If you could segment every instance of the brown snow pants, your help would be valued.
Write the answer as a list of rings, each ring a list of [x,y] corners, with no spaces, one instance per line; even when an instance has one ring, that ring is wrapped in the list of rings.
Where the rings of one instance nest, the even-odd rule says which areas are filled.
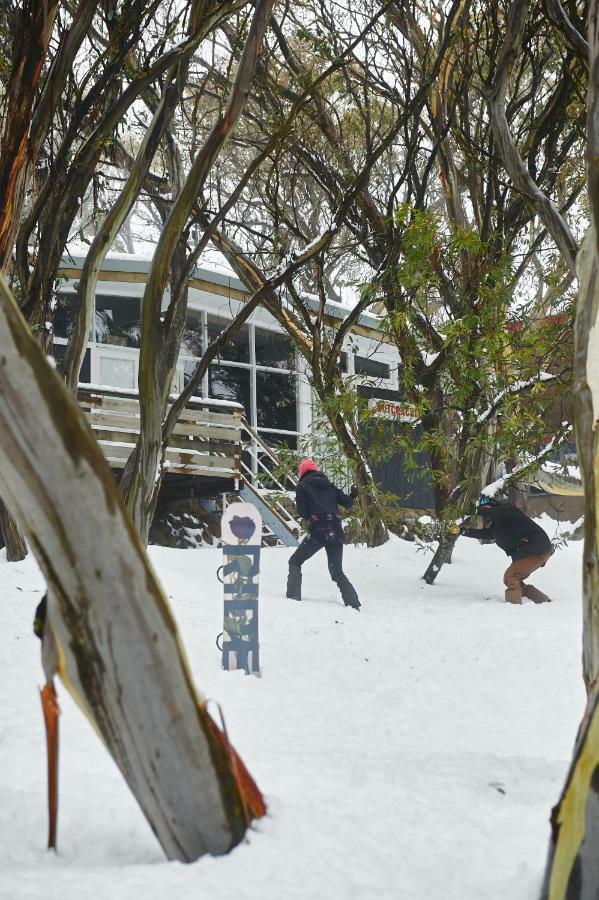
[[[523,595],[537,603],[547,602],[551,599],[540,590],[531,585],[525,584],[524,579],[538,569],[544,566],[552,554],[548,552],[542,554],[532,555],[516,561],[511,564],[504,574],[504,583],[506,587],[505,596],[506,601],[515,604],[521,604]]]

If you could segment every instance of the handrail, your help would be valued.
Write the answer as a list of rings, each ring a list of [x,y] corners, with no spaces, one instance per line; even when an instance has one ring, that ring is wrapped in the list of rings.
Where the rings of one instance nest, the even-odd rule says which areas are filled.
[[[262,470],[274,483],[283,493],[287,490],[281,482],[271,473],[258,456],[248,451],[257,464]],[[245,480],[249,480],[252,484],[255,476],[252,471],[242,459],[241,462],[242,469],[245,469],[249,476],[249,479],[245,477]]]
[[[279,461],[272,449],[264,440],[258,432],[257,433],[242,415],[240,423],[242,432],[245,431],[251,436],[253,442],[257,443],[275,465],[279,465]],[[261,462],[257,454],[254,458],[264,471],[280,486],[282,490],[286,490],[283,486]],[[289,474],[284,476],[292,485],[294,489],[298,485],[298,480],[293,474]]]

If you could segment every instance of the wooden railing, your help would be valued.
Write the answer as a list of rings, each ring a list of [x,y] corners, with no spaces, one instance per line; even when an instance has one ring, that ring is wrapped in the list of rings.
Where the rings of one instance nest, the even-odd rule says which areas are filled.
[[[237,404],[192,398],[179,418],[169,444],[165,460],[167,472],[175,474],[235,479],[237,489],[240,471],[241,433],[242,407]],[[106,458],[112,468],[123,468],[136,443],[140,426],[139,405],[137,392],[100,386],[84,385],[79,388],[78,399],[88,418]]]

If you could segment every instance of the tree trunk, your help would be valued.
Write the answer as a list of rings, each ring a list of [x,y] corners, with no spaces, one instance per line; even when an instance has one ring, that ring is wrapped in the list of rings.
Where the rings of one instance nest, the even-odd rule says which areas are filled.
[[[27,546],[22,536],[14,519],[11,515],[5,504],[0,499],[0,528],[3,537],[6,550],[6,559],[10,562],[23,560],[27,555]]]
[[[118,488],[78,404],[58,374],[49,366],[18,310],[4,278],[0,276],[0,341],[4,363],[0,368],[0,491],[17,514],[48,585],[48,610],[43,636],[43,664],[48,682],[56,672],[92,723],[119,768],[169,858],[190,862],[204,853],[225,854],[242,839],[250,820],[264,812],[261,796],[196,693],[169,605],[124,507]]]
[[[173,351],[172,335],[168,331],[181,317],[181,306],[172,303],[161,322],[162,299],[173,264],[173,257],[189,218],[215,161],[230,137],[241,115],[255,73],[260,51],[275,0],[257,0],[248,35],[227,104],[195,158],[186,180],[173,205],[157,245],[142,302],[142,337],[139,367],[140,434],[135,452],[123,475],[126,504],[143,540],[147,540],[162,474],[162,433],[176,361]],[[182,299],[177,285],[173,285],[173,295]]]
[[[559,802],[552,812],[552,832],[541,900],[565,900],[572,897],[595,897],[599,895],[599,802],[599,619],[599,430],[596,426],[599,418],[599,0],[591,0],[588,11],[589,45],[589,83],[587,101],[587,174],[592,223],[586,234],[577,258],[578,290],[573,396],[577,449],[584,490],[583,605],[583,674],[588,696],[586,713],[578,735],[571,767]]]
[[[483,482],[483,472],[486,468],[485,463],[485,449],[481,447],[476,447],[471,451],[463,454],[459,464],[459,470],[457,474],[457,487],[448,499],[448,506],[456,510],[459,515],[466,515],[471,511],[477,498],[480,494]],[[451,561],[453,550],[458,536],[450,534],[446,529],[446,523],[442,519],[441,523],[442,531],[438,546],[423,576],[427,584],[432,585],[435,581],[442,567]],[[468,440],[463,442],[468,446]]]
[[[599,447],[598,430],[594,427],[599,417],[599,273],[597,239],[594,226],[586,234],[578,258],[579,289],[576,328],[575,377],[573,390],[577,448],[585,495],[583,569],[583,674],[588,696],[587,708],[575,745],[574,755],[563,792],[551,816],[552,832],[541,900],[567,900],[571,897],[595,897],[599,895],[598,835],[599,831],[599,672],[599,527],[597,517],[599,509]],[[595,14],[589,21],[597,21],[596,3]]]
[[[579,462],[584,489],[583,635],[583,675],[589,696],[597,684],[599,673],[599,530],[597,526],[597,517],[599,510],[599,483],[596,476],[599,471],[599,453],[598,430],[594,427],[599,417],[599,276],[595,230],[591,227],[585,236],[578,260],[579,294],[576,327],[576,341],[573,394],[576,435]]]
[[[427,584],[432,585],[435,581],[438,574],[442,566],[450,562],[452,553],[458,536],[443,531],[438,546],[423,576],[423,578]]]
[[[362,515],[361,519],[366,531],[366,540],[367,546],[372,547],[380,546],[388,541],[389,537],[388,531],[384,523],[377,496],[377,490],[368,464],[357,440],[343,417],[328,413],[329,420],[348,460],[359,491],[359,504]]]
[[[116,237],[137,198],[173,112],[179,93],[179,87],[173,70],[169,75],[161,100],[157,107],[152,121],[145,134],[128,178],[118,197],[97,232],[85,259],[77,291],[79,303],[76,326],[70,336],[61,369],[67,383],[73,391],[77,391],[80,371],[87,345],[88,336],[91,330],[95,293],[102,264]]]
[[[14,17],[15,27],[12,51],[12,66],[5,94],[6,107],[3,116],[3,128],[0,149],[0,271],[4,272],[11,257],[22,205],[31,158],[29,154],[29,135],[33,108],[51,36],[58,4],[57,0],[48,0],[43,4],[36,0],[24,0]]]
[[[509,502],[526,514],[527,513],[528,485],[522,481],[516,480],[510,483],[508,495]]]

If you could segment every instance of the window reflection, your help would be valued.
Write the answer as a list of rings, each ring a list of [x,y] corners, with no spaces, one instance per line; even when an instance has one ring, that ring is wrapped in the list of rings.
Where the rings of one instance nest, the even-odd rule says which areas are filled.
[[[220,399],[238,402],[243,405],[246,416],[250,416],[250,369],[224,366],[211,366],[209,370],[209,396],[214,399]]]
[[[186,387],[195,371],[199,361],[192,359],[185,359],[182,361],[183,367],[183,381],[184,387]],[[202,396],[202,381],[194,388],[194,396]]]
[[[188,309],[185,328],[183,334],[181,345],[181,354],[197,357],[201,357],[203,353],[203,343],[202,334],[203,330],[202,321],[202,312],[192,309]]]
[[[140,311],[140,298],[96,296],[95,326],[96,342],[122,346],[139,348],[141,340]]]
[[[89,347],[85,352],[80,371],[79,380],[80,383],[91,383],[91,352]],[[61,344],[53,343],[52,354],[58,366],[62,363],[67,348],[66,344]]]
[[[249,333],[248,326],[244,326],[232,336],[221,350],[219,357],[221,359],[236,362],[250,362],[249,343]],[[212,315],[207,315],[207,323],[208,343],[210,344],[222,331],[230,322],[230,320]]]
[[[377,378],[390,379],[390,367],[386,364],[370,358],[354,355],[354,370],[355,374],[364,375]]]
[[[269,372],[257,371],[256,375],[257,393],[257,424],[264,427],[292,431],[297,429],[297,395],[296,387],[297,379],[295,375]]]
[[[53,328],[55,337],[69,338],[73,332],[75,327],[77,311],[79,307],[79,303],[78,296],[72,292],[67,294],[59,294],[56,299],[56,304],[53,315]]]
[[[295,353],[292,342],[285,336],[276,332],[256,327],[255,332],[255,351],[257,364],[276,368],[295,369]]]
[[[262,438],[267,445],[275,450],[283,448],[293,450],[297,450],[298,437],[295,435],[272,433],[259,428],[259,432]]]

